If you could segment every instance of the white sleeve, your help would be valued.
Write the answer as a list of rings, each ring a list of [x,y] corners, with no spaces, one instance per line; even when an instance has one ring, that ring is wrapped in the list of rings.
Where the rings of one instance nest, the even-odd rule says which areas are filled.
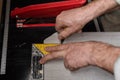
[[[114,70],[115,80],[120,80],[120,56],[116,61],[114,65]]]
[[[116,1],[120,6],[120,0],[116,0]]]

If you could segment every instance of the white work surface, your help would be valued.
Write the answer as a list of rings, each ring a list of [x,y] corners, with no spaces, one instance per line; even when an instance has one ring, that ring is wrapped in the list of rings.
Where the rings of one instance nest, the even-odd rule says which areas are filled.
[[[85,67],[80,69],[76,71],[70,72],[72,71],[67,70],[64,66],[63,60],[53,60],[51,61],[50,61],[44,65],[44,80],[114,80],[114,75],[113,75],[107,71],[104,70],[98,67],[92,66]],[[75,34],[65,40],[64,43],[75,42],[90,41],[90,40],[95,41],[100,41],[104,42],[118,46],[120,46],[120,33],[118,32],[103,32],[105,33],[97,32],[90,32],[86,33],[81,33]],[[57,38],[57,33],[54,34],[48,38],[44,40],[44,43],[59,43],[59,40]]]

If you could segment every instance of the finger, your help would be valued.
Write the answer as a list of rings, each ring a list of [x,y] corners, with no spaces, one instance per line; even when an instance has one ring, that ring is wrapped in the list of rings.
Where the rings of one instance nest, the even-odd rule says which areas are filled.
[[[61,18],[58,18],[57,16],[56,21],[55,27],[56,31],[61,32],[65,27],[64,23]]]
[[[75,65],[72,65],[68,63],[68,67],[67,68],[72,71],[79,69],[80,68]]]
[[[45,50],[49,52],[60,51],[66,49],[67,49],[67,45],[61,44],[63,45],[52,46],[46,47]]]
[[[71,70],[72,71],[76,69],[72,67],[68,64],[67,60],[64,60],[64,64],[65,68]]]
[[[75,70],[75,68],[68,66],[68,69],[71,71]]]
[[[61,32],[66,28],[69,27],[71,22],[69,22],[65,20],[60,16],[62,15],[58,15],[56,19],[56,22],[55,27],[56,31]]]
[[[61,40],[66,38],[77,31],[77,29],[75,27],[74,29],[70,27],[69,28],[65,28],[62,32],[59,33],[58,38]]]
[[[64,60],[64,65],[67,70],[68,68],[68,64],[67,60]]]
[[[67,63],[69,62],[66,58],[65,56],[64,60],[64,64],[65,68],[71,70],[71,71],[75,69],[69,65],[71,64]]]
[[[82,31],[83,30],[79,30],[78,32],[77,30],[77,33],[81,33]]]
[[[60,25],[59,23],[59,26],[56,24],[55,28],[58,33],[62,32],[66,27],[67,29],[67,26],[63,24]]]
[[[47,55],[43,57],[40,61],[41,64],[43,64],[50,60],[58,58],[63,58],[65,56],[65,52],[63,51],[56,51],[58,52],[54,52]]]

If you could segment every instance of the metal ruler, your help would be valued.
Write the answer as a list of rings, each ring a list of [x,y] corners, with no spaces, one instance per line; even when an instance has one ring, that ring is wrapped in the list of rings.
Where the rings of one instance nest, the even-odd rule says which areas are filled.
[[[1,61],[1,65],[0,74],[6,74],[6,64],[7,52],[8,38],[9,24],[9,19],[10,5],[10,1],[12,0],[7,0],[6,4],[6,8],[5,21],[4,31],[3,40],[2,53]]]

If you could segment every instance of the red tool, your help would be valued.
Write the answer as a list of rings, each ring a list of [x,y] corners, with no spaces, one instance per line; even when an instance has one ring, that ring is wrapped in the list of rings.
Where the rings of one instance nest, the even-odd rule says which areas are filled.
[[[53,2],[41,4],[30,5],[25,7],[19,8],[15,8],[15,9],[11,11],[11,17],[14,18],[17,16],[20,18],[25,18],[23,19],[28,18],[39,18],[46,17],[44,18],[56,17],[61,11],[70,9],[78,7],[81,7],[84,3],[85,5],[86,0],[64,0],[66,1]]]

